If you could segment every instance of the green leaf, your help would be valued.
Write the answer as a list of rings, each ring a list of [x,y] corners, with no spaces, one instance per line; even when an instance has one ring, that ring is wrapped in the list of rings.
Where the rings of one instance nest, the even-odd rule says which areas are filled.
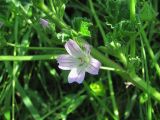
[[[104,3],[105,7],[104,9],[103,7],[104,11],[106,8],[106,10],[108,14],[108,16],[106,16],[106,21],[107,21],[111,24],[113,25],[123,20],[125,20],[129,19],[129,12],[128,1],[124,0],[107,0],[106,5]]]
[[[151,5],[149,5],[146,1],[143,6],[143,7],[140,12],[140,16],[141,20],[147,21],[151,21],[155,19],[157,14],[156,13]]]
[[[79,17],[78,17],[74,19],[73,22],[73,26],[77,32],[83,36],[91,37],[89,36],[91,36],[91,32],[89,31],[89,27],[93,24],[86,19]]]
[[[18,81],[16,81],[16,88],[17,90],[20,94],[22,98],[23,102],[28,109],[35,120],[42,120],[42,119],[39,114],[38,111],[34,106],[31,100],[27,95],[22,87]]]
[[[9,110],[4,113],[5,120],[10,120],[11,119],[10,112]]]
[[[51,8],[55,10],[55,12],[56,16],[62,20],[63,20],[65,10],[67,2],[69,1],[67,0],[54,0],[52,1],[53,3],[53,8]]]
[[[89,26],[91,26],[91,23],[83,21],[81,23],[80,29],[80,33],[85,36],[91,36],[91,34],[89,30]]]

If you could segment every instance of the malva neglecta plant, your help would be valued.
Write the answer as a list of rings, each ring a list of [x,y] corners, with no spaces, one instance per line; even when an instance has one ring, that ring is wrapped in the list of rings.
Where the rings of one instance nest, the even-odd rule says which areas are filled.
[[[84,79],[85,75],[85,72],[87,72],[94,75],[97,75],[99,71],[101,64],[99,61],[90,56],[90,46],[87,44],[84,45],[85,50],[83,51],[78,45],[75,41],[71,40],[70,40],[65,44],[65,48],[69,54],[62,55],[57,58],[59,65],[58,67],[61,69],[66,70],[71,70],[71,71],[68,77],[68,82],[71,83],[75,82],[80,83],[82,83]]]
[[[1,0],[0,5],[1,12],[0,13],[0,74],[0,120],[85,120],[160,120],[160,103],[160,26],[160,2],[156,0],[66,0]]]

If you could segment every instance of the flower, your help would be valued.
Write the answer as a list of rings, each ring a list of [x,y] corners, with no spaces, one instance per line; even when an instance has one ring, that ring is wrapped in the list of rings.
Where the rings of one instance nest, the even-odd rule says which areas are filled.
[[[49,24],[47,20],[40,18],[40,23],[44,29],[45,28],[48,27],[48,23]]]
[[[83,82],[85,76],[85,72],[87,72],[94,75],[97,75],[99,71],[101,64],[101,63],[90,55],[90,46],[87,44],[84,45],[85,50],[82,50],[76,42],[70,39],[70,40],[66,42],[65,46],[66,52],[67,50],[68,54],[64,54],[59,56],[57,59],[57,60],[59,64],[58,68],[65,70],[71,70],[68,77],[68,82],[71,83],[75,82],[79,83],[79,84]]]

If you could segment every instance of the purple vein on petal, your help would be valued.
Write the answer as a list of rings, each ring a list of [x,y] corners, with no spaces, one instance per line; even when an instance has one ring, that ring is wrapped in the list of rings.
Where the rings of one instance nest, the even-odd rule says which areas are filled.
[[[76,59],[69,55],[62,55],[57,58],[57,62],[59,63],[59,68],[63,69],[64,70],[69,70],[77,66],[77,62]]]
[[[71,40],[69,40],[65,45],[65,47],[68,53],[71,55],[76,57],[77,56],[81,56],[82,54],[82,50],[81,49],[75,41]]]

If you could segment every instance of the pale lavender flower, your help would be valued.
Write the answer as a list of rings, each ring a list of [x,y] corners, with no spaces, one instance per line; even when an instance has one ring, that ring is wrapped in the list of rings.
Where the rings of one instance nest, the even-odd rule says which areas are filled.
[[[49,22],[46,20],[42,18],[40,18],[40,23],[44,29],[45,28],[48,27]]]
[[[101,63],[90,55],[90,46],[87,44],[84,45],[85,50],[82,50],[76,42],[70,39],[70,40],[66,42],[65,47],[66,51],[67,49],[68,54],[64,54],[59,56],[57,59],[57,60],[59,64],[58,68],[65,70],[71,70],[68,77],[68,82],[71,83],[75,82],[79,83],[79,84],[83,82],[85,76],[85,72],[87,72],[94,75],[97,75],[99,71],[101,64]]]

